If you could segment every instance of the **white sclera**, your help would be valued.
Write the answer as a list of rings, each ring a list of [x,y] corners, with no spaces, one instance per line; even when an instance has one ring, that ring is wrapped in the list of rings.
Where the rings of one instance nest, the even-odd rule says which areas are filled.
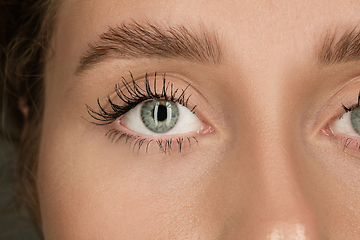
[[[141,103],[121,117],[120,124],[132,131],[143,135],[156,136],[179,135],[188,133],[197,132],[201,130],[202,123],[196,115],[187,108],[177,103],[176,102],[179,112],[179,118],[177,122],[173,128],[166,132],[162,133],[156,133],[147,128],[143,122],[141,118],[141,109],[144,103]]]
[[[329,124],[329,126],[332,131],[334,135],[343,134],[350,135],[348,136],[360,137],[360,136],[354,129],[351,122],[351,111],[344,113],[341,117]]]

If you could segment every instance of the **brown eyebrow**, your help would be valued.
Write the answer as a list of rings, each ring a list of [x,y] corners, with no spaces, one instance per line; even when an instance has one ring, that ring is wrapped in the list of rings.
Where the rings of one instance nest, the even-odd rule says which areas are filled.
[[[81,58],[80,63],[76,70],[76,75],[93,65],[102,61],[106,58],[112,57],[119,58],[133,58],[156,57],[171,58],[180,57],[189,60],[194,60],[203,63],[218,63],[221,58],[221,51],[218,39],[216,33],[209,33],[203,29],[200,33],[195,34],[189,30],[185,26],[165,27],[159,27],[149,23],[141,24],[134,21],[126,24],[124,23],[114,28],[110,27],[108,31],[101,34],[99,41],[89,44],[89,48],[85,55]]]
[[[360,60],[360,31],[355,27],[354,29],[347,31],[337,40],[338,33],[326,34],[325,40],[321,50],[318,57],[320,63],[327,65],[331,64],[351,62]]]

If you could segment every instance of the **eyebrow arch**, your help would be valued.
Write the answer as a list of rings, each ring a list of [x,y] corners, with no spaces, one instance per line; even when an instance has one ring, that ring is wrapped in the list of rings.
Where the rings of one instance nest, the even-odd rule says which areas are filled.
[[[336,32],[333,34],[327,34],[325,39],[324,44],[319,54],[318,58],[320,63],[327,65],[331,65],[331,64],[351,62],[360,60],[360,31],[355,27],[354,29],[346,31],[340,38],[337,38],[338,34]]]
[[[183,58],[187,60],[196,61],[202,63],[210,63],[215,64],[220,62],[221,56],[221,51],[219,42],[217,36],[214,32],[209,33],[202,28],[202,31],[195,34],[182,25],[171,27],[160,27],[150,23],[140,24],[133,20],[129,23],[124,23],[113,28],[109,27],[108,31],[101,34],[98,41],[94,43],[90,43],[87,51],[85,55],[81,57],[79,66],[76,68],[75,75],[80,73],[97,63],[101,62],[107,58],[122,58],[126,59],[133,58],[149,58],[153,57],[172,58]]]

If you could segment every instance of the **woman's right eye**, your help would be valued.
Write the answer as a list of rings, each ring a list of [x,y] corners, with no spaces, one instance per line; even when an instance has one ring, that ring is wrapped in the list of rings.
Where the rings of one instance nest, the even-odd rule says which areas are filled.
[[[149,136],[159,136],[180,135],[190,133],[198,133],[205,127],[203,122],[189,109],[176,102],[161,99],[159,100],[152,100],[144,102],[136,106],[136,107],[125,114],[119,119],[119,124],[136,133]]]
[[[161,80],[156,80],[156,74],[150,78],[147,74],[144,79],[136,81],[131,76],[132,82],[122,81],[122,87],[116,85],[114,94],[107,99],[107,104],[102,105],[98,99],[98,112],[88,106],[88,113],[95,120],[93,123],[99,125],[107,125],[112,128],[105,134],[113,142],[117,142],[122,139],[134,145],[133,148],[146,146],[146,153],[153,142],[157,144],[163,152],[167,153],[167,149],[173,149],[177,143],[180,152],[185,143],[190,146],[192,140],[198,142],[197,137],[214,131],[212,127],[196,115],[194,110],[197,106],[197,100],[205,102],[200,94],[187,83],[172,76],[176,85],[172,82],[165,80],[165,73]]]

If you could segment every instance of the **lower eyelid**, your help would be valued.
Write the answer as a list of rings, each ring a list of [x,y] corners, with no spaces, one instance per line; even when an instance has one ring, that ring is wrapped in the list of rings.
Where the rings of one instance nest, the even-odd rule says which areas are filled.
[[[348,153],[351,155],[358,157],[360,157],[360,151],[359,147],[360,142],[360,138],[358,139],[350,137],[343,135],[338,135],[336,138],[336,139],[340,144],[342,148],[343,151]]]
[[[349,135],[341,133],[335,135],[331,132],[330,127],[329,129],[327,125],[322,131],[326,138],[329,140],[342,151],[347,154],[356,158],[360,158],[360,137],[349,136]]]
[[[170,137],[168,138],[161,138],[159,137],[155,138],[151,138],[140,136],[130,133],[125,132],[115,129],[109,129],[105,135],[106,137],[110,139],[112,143],[116,143],[120,141],[124,141],[129,144],[131,149],[138,154],[144,153],[147,154],[154,154],[163,153],[167,154],[175,152],[181,152],[187,149],[191,149],[193,146],[198,144],[198,134],[195,135]]]

